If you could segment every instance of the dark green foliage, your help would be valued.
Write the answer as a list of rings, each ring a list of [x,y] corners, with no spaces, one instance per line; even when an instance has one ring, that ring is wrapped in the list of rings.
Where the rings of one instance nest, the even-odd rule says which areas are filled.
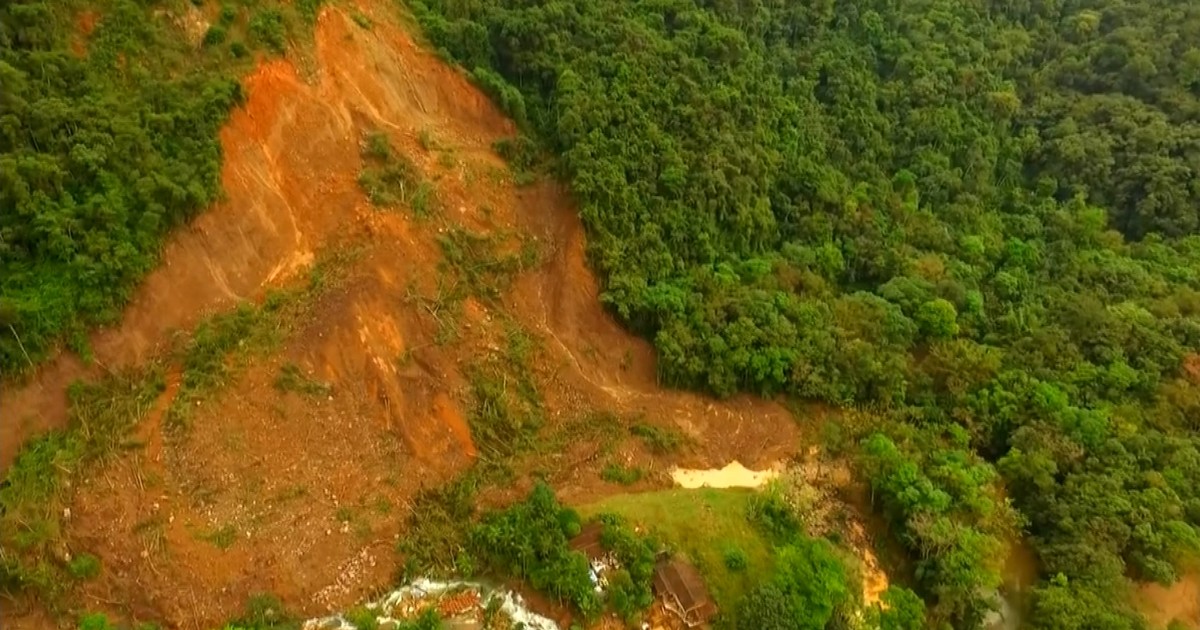
[[[539,483],[525,502],[516,504],[502,511],[486,515],[472,533],[471,542],[477,553],[493,570],[525,580],[534,588],[574,607],[586,618],[593,618],[601,612],[602,606],[589,577],[587,557],[568,548],[568,541],[580,531],[579,517],[574,511],[560,506],[549,487]]]
[[[242,96],[239,85],[226,74],[195,60],[183,63],[185,43],[143,2],[112,0],[88,42],[88,58],[79,58],[67,49],[73,28],[71,14],[39,0],[15,0],[0,7],[0,188],[0,373],[29,367],[66,336],[82,339],[84,327],[114,319],[140,277],[154,265],[161,237],[217,198],[220,160],[217,130]],[[170,64],[182,66],[178,71],[166,71]]]
[[[405,572],[409,578],[433,573],[446,574],[473,575],[476,569],[469,547],[469,534],[475,514],[474,500],[480,484],[478,471],[470,471],[457,479],[440,487],[422,490],[415,499],[407,522],[406,532],[398,544],[398,549],[405,559]]]
[[[1170,582],[1200,545],[1200,392],[1194,355],[1200,343],[1200,59],[1200,5],[1169,0],[1066,2],[716,2],[712,0],[610,0],[582,3],[553,0],[420,0],[413,9],[431,37],[551,151],[579,201],[592,259],[604,282],[603,301],[631,327],[655,341],[661,381],[728,394],[742,390],[872,406],[888,426],[862,444],[876,499],[919,564],[919,589],[935,621],[971,628],[989,607],[1002,543],[1023,519],[1042,566],[1034,617],[1105,628],[1137,618],[1125,604],[1123,577]],[[1002,483],[1022,518],[1013,518],[995,489]]]
[[[527,115],[524,97],[519,90],[510,84],[500,75],[486,67],[476,67],[471,74],[476,83],[486,92],[514,119],[521,124],[527,121]]]
[[[785,545],[796,539],[804,537],[803,525],[796,516],[796,512],[787,502],[780,487],[773,485],[769,485],[760,492],[755,494],[750,501],[748,519],[774,543],[780,545]]]
[[[724,553],[723,560],[726,567],[731,571],[740,572],[745,570],[748,565],[748,560],[744,551],[736,547],[729,547]]]
[[[310,24],[315,23],[318,14],[321,6],[326,0],[296,0],[294,5],[301,18]]]
[[[496,152],[507,161],[514,174],[516,185],[524,185],[532,182],[535,176],[533,171],[539,159],[539,149],[537,145],[529,136],[523,134],[513,138],[508,138],[497,141],[493,146]]]
[[[349,611],[344,614],[345,619],[357,630],[376,630],[379,626],[378,619],[375,611],[364,606],[359,606]]]
[[[493,147],[498,154],[507,161],[514,170],[522,171],[531,169],[538,159],[538,146],[528,135],[520,135],[513,138],[506,138],[495,142]]]
[[[959,429],[944,439],[918,431],[904,436],[903,448],[884,434],[873,434],[864,443],[864,467],[871,481],[873,496],[897,530],[899,539],[917,556],[916,569],[919,584],[926,592],[936,595],[932,612],[940,619],[951,620],[956,627],[976,627],[993,606],[992,595],[1001,582],[1000,571],[1006,549],[1003,542],[1014,528],[1013,515],[991,489],[995,471],[965,450],[966,440]]]
[[[777,550],[775,575],[767,582],[748,595],[738,611],[738,628],[769,630],[824,630],[834,617],[835,611],[849,599],[852,586],[848,581],[844,566],[827,541],[800,539]]]
[[[248,30],[251,38],[261,45],[277,53],[282,54],[286,46],[286,28],[283,15],[280,10],[271,8],[257,10],[249,21]]]
[[[623,519],[616,515],[602,514],[599,518],[604,524],[600,539],[602,546],[615,556],[621,568],[610,580],[607,596],[610,608],[629,623],[652,605],[654,600],[653,579],[658,544],[654,539],[634,533]]]
[[[215,46],[221,44],[226,40],[227,34],[225,27],[219,24],[210,27],[206,32],[203,39],[203,45],[208,46]]]
[[[416,619],[400,621],[393,626],[395,630],[441,630],[445,627],[435,609],[431,608],[427,608],[420,613]]]

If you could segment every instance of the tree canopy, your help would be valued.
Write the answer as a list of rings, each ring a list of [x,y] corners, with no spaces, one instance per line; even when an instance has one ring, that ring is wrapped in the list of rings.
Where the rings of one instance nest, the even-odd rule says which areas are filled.
[[[606,303],[629,327],[654,340],[663,382],[715,392],[781,393],[843,405],[869,404],[889,421],[861,445],[876,499],[920,564],[918,583],[933,620],[973,628],[993,607],[999,557],[1023,527],[1041,562],[1032,626],[1139,628],[1144,624],[1128,601],[1128,579],[1169,583],[1200,545],[1200,440],[1195,436],[1200,409],[1200,115],[1200,5],[1166,0],[935,0],[796,3],[783,0],[417,0],[414,10],[433,41],[461,64],[551,151],[578,199]]]
[[[281,51],[287,27],[307,20],[320,2],[307,0],[281,11],[272,0],[223,7],[200,47],[187,40],[172,21],[170,3],[141,0],[13,0],[0,4],[0,373],[12,373],[33,366],[63,339],[86,354],[86,328],[115,319],[139,280],[154,266],[162,240],[171,228],[189,219],[219,197],[221,152],[217,134],[230,109],[243,99],[236,73],[252,61],[248,55],[255,47]]]

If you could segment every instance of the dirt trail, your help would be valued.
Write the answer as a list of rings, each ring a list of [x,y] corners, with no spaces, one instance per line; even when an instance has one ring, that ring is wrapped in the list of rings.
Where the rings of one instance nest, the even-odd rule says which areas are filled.
[[[116,460],[80,483],[67,528],[69,546],[100,555],[105,571],[84,588],[88,601],[125,603],[117,613],[185,628],[218,626],[241,608],[250,594],[270,591],[297,613],[310,616],[345,607],[390,581],[396,569],[393,548],[407,507],[420,489],[447,480],[477,456],[466,417],[467,368],[502,345],[508,316],[539,340],[534,368],[551,425],[597,410],[633,416],[686,433],[695,447],[661,466],[720,467],[734,460],[759,468],[791,455],[798,437],[791,415],[777,404],[745,396],[724,401],[658,387],[651,345],[626,333],[600,306],[598,283],[585,264],[585,234],[569,195],[553,181],[517,188],[491,146],[516,130],[464,76],[418,47],[393,16],[391,3],[363,1],[360,6],[375,26],[361,29],[338,8],[325,8],[316,24],[313,80],[303,81],[289,61],[267,61],[244,80],[248,100],[223,129],[225,199],[175,235],[164,250],[161,266],[145,280],[117,326],[93,334],[94,367],[66,353],[43,366],[26,386],[0,391],[0,466],[8,466],[22,441],[66,422],[66,386],[74,379],[146,360],[209,313],[227,308],[308,269],[319,253],[332,247],[358,251],[343,280],[313,304],[308,319],[277,354],[254,362],[217,397],[192,410],[186,437],[165,436],[159,420],[179,382],[176,374],[137,438],[148,447]],[[411,296],[432,286],[441,256],[436,237],[448,227],[534,236],[546,254],[541,265],[518,276],[498,307],[467,301],[461,322],[462,340],[449,346],[436,343],[437,326]],[[357,186],[363,134],[381,128],[434,186],[441,212],[435,220],[415,221],[406,213],[371,208]],[[591,467],[568,465],[566,458],[552,462],[567,501],[612,491]],[[277,392],[273,381],[286,362],[331,385],[328,396]],[[591,462],[598,456],[596,444],[572,444],[572,454]],[[629,436],[622,455],[650,458]]]

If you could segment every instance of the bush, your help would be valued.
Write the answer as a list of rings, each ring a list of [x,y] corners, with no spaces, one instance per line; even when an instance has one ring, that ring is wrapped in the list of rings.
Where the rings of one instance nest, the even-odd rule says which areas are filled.
[[[82,580],[91,579],[99,575],[101,568],[100,559],[93,555],[84,553],[75,557],[68,563],[68,572],[76,579]]]
[[[113,625],[109,620],[106,615],[99,613],[89,613],[81,617],[78,626],[79,630],[117,630],[117,626]]]
[[[585,618],[594,619],[603,608],[591,582],[587,558],[568,547],[569,538],[580,531],[579,517],[573,510],[560,506],[550,488],[539,482],[527,500],[486,516],[471,534],[472,545],[478,555],[486,560],[493,569],[528,581],[533,588],[563,602],[570,602]]]
[[[226,29],[220,25],[212,25],[206,32],[203,38],[202,44],[207,47],[219,45],[225,41],[227,34]]]
[[[600,540],[603,547],[613,553],[622,569],[618,574],[619,584],[609,589],[611,607],[628,622],[641,612],[649,608],[653,602],[652,586],[657,544],[655,540],[635,534],[619,516],[606,514],[598,517],[604,524]]]
[[[848,600],[851,590],[845,569],[830,545],[824,541],[803,539],[779,550],[776,559],[776,570],[770,581],[749,594],[738,608],[739,627],[761,630],[824,630],[838,609]]]
[[[755,494],[751,500],[749,520],[778,544],[785,545],[804,536],[803,526],[785,497],[783,487],[777,482],[771,482],[762,491]]]
[[[248,27],[252,39],[259,44],[281,55],[285,50],[286,40],[286,29],[283,14],[277,9],[264,9],[257,12],[250,21]]]
[[[742,572],[748,567],[748,559],[744,551],[736,547],[732,547],[725,550],[723,557],[724,563],[727,569],[734,572]]]
[[[476,83],[498,103],[505,112],[520,124],[527,124],[527,114],[525,100],[520,91],[514,87],[499,74],[487,68],[481,67],[476,67],[471,74]]]

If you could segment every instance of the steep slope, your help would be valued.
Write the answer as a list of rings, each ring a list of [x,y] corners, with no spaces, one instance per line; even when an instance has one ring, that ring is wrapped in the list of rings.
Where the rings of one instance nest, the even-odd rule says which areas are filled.
[[[471,369],[497,356],[515,330],[532,340],[532,371],[551,429],[603,412],[675,430],[689,436],[696,447],[663,459],[625,438],[615,454],[655,469],[677,460],[692,466],[723,465],[734,458],[755,467],[791,454],[799,437],[789,413],[776,404],[746,397],[718,401],[657,386],[652,348],[625,332],[599,305],[597,283],[584,263],[584,234],[569,196],[553,182],[517,187],[491,146],[515,129],[465,78],[416,45],[389,11],[362,4],[373,26],[364,29],[342,7],[325,8],[317,21],[312,72],[302,74],[290,61],[266,61],[243,81],[248,98],[221,133],[225,199],[177,234],[117,325],[93,335],[91,364],[65,353],[38,370],[29,383],[0,392],[6,422],[0,427],[0,461],[7,469],[22,442],[67,422],[67,384],[155,360],[165,364],[167,385],[138,428],[136,445],[81,479],[63,521],[62,555],[96,554],[105,570],[80,588],[83,605],[180,627],[211,627],[231,617],[254,592],[274,591],[296,612],[315,614],[346,606],[388,581],[396,570],[392,550],[406,511],[419,491],[449,478],[480,454],[467,420]],[[329,281],[320,291],[306,293],[276,348],[242,361],[222,387],[204,398],[185,397],[189,374],[170,349],[204,317],[262,297],[331,259]],[[452,322],[438,317],[431,306],[447,273],[444,242],[461,230],[540,251],[537,264],[514,273],[509,287],[494,298],[467,296]],[[428,219],[372,208],[358,187],[364,135],[381,130],[432,186],[440,211]],[[539,462],[568,501],[588,498],[601,486],[597,471],[577,463],[610,456],[597,444],[575,443]],[[326,387],[317,397],[282,391],[275,384],[289,366]],[[23,603],[1,602],[4,617],[38,626]],[[171,426],[175,414],[186,414],[186,429]]]

